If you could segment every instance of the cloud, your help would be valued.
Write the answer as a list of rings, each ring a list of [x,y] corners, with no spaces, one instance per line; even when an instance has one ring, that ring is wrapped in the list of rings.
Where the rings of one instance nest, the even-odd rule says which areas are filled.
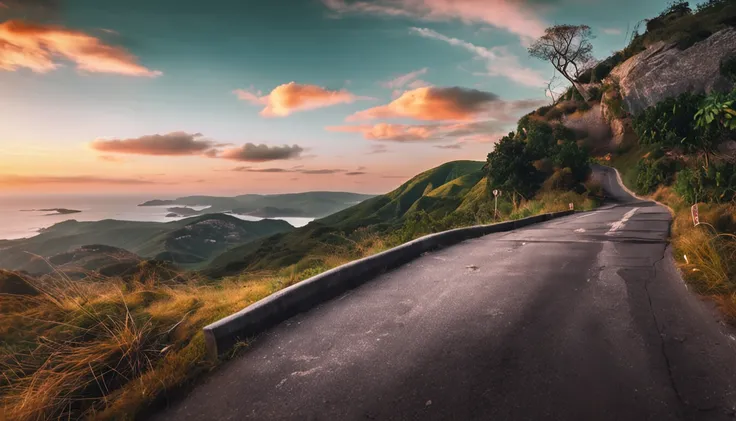
[[[0,24],[0,70],[15,71],[21,68],[27,68],[37,73],[47,73],[62,66],[55,60],[60,57],[75,63],[78,70],[91,73],[109,73],[133,76],[155,77],[161,75],[160,71],[151,70],[138,63],[137,57],[120,47],[108,45],[99,39],[83,32],[64,28],[60,26],[30,23],[20,20],[10,20]]]
[[[479,114],[485,111],[489,105],[499,100],[498,96],[493,93],[457,87],[444,88],[436,87],[423,87],[406,92],[389,104],[368,109],[349,116],[345,121],[361,121],[382,118],[410,118],[428,121],[455,120],[472,120]]]
[[[370,14],[397,17],[409,17],[429,21],[440,21],[454,19],[458,19],[466,23],[481,23],[505,30],[519,36],[525,42],[543,35],[547,25],[535,12],[540,6],[538,1],[506,0],[376,0],[372,1],[362,0],[322,0],[327,7],[339,15],[346,14]]]
[[[127,161],[125,159],[118,156],[110,155],[101,155],[97,157],[97,158],[102,161],[117,163],[123,162]]]
[[[388,89],[392,89],[392,98],[398,98],[405,92],[405,88],[417,89],[416,88],[432,86],[430,83],[417,78],[420,76],[427,73],[428,69],[423,67],[422,69],[398,76],[393,79],[379,83],[380,86]]]
[[[386,145],[378,144],[374,144],[376,145],[371,145],[370,150],[367,154],[381,154],[390,152],[390,151]]]
[[[315,85],[307,85],[292,82],[278,86],[273,89],[270,94],[263,96],[260,91],[256,92],[240,89],[234,91],[240,100],[246,101],[256,105],[266,106],[259,114],[265,117],[285,117],[294,112],[321,108],[346,103],[351,103],[359,99],[366,99],[354,95],[346,90],[331,90]]]
[[[70,176],[40,175],[29,176],[11,175],[0,175],[0,186],[8,186],[12,187],[17,186],[25,186],[49,184],[105,184],[128,185],[156,184],[154,182],[140,179],[122,178],[112,178],[86,175]]]
[[[158,134],[142,136],[137,138],[121,139],[98,139],[91,143],[91,147],[97,151],[128,154],[176,156],[205,154],[209,156],[214,156],[215,152],[212,148],[218,145],[211,141],[203,139],[203,135],[200,133],[191,134],[180,131],[162,135]]]
[[[604,34],[611,35],[622,35],[623,33],[621,29],[615,28],[602,28],[601,30]]]
[[[446,145],[438,145],[434,146],[435,148],[442,149],[463,149],[461,148],[465,145],[464,144],[463,142],[457,142],[452,144]]]
[[[400,142],[404,142],[423,141],[432,139],[435,135],[438,126],[422,125],[408,125],[398,124],[381,123],[374,125],[344,126],[329,126],[325,129],[333,132],[362,133],[365,139],[370,140],[384,140]]]
[[[492,120],[463,123],[412,125],[381,123],[375,125],[329,126],[324,129],[334,132],[355,133],[361,133],[364,139],[375,141],[385,141],[405,143],[444,141],[449,140],[472,143],[491,143],[496,141],[509,131],[509,123]],[[436,146],[442,148],[444,146]]]
[[[360,171],[353,171],[351,172],[346,172],[345,175],[350,176],[356,176],[368,174],[366,172]]]
[[[262,144],[247,143],[241,147],[226,149],[218,157],[231,160],[250,162],[264,162],[276,160],[283,160],[299,158],[304,149],[297,145],[270,146]]]
[[[476,73],[476,75],[485,76],[499,76],[507,78],[515,82],[525,86],[538,87],[544,86],[547,81],[539,71],[521,65],[517,56],[510,53],[506,47],[500,46],[489,48],[481,47],[460,39],[448,37],[433,30],[426,28],[420,28],[412,27],[410,32],[423,37],[442,41],[454,46],[462,48],[474,54],[477,58],[486,61],[486,73]]]
[[[382,86],[388,89],[394,89],[401,88],[418,78],[418,77],[427,73],[428,69],[426,67],[421,69],[398,76],[391,80],[379,83]]]
[[[491,119],[510,123],[515,122],[519,113],[543,105],[547,101],[539,100],[523,100],[503,101],[495,93],[457,87],[424,87],[408,91],[388,104],[361,111],[347,117],[345,121],[354,122],[381,119],[409,118],[424,121],[475,121]],[[433,126],[413,126],[381,124],[374,126],[368,130],[367,126],[348,128],[344,126],[329,127],[331,131],[349,131],[369,133],[368,139],[390,138],[405,134],[406,140],[417,140],[431,138],[430,130]]]
[[[232,171],[240,172],[261,173],[298,173],[310,175],[325,175],[343,173],[347,173],[347,171],[342,169],[304,169],[300,167],[294,167],[290,169],[282,168],[254,168],[250,166],[241,166],[233,169]]]

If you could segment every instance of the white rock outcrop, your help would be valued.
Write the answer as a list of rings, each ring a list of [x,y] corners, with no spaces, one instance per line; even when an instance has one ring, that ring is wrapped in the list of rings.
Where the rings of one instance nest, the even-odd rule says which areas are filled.
[[[685,50],[678,50],[674,44],[655,43],[646,50],[622,63],[611,72],[610,78],[618,81],[626,109],[635,115],[663,100],[687,92],[701,92],[708,93],[713,90],[728,91],[733,86],[720,72],[720,64],[723,59],[736,55],[736,29],[728,28],[715,33],[705,40],[695,44]]]

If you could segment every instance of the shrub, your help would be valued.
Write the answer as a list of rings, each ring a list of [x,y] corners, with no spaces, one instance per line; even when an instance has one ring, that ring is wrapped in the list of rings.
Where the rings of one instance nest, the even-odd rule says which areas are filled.
[[[548,106],[544,106],[539,108],[536,113],[540,116],[545,116],[548,112],[554,108],[553,104]]]
[[[721,61],[720,68],[720,73],[725,77],[731,81],[732,83],[736,83],[736,55],[731,56]]]
[[[704,97],[698,94],[685,93],[677,97],[669,98],[660,102],[656,105],[645,110],[632,121],[633,128],[643,144],[660,144],[670,147],[687,146],[687,139],[698,136],[698,131],[693,122],[694,117],[698,110],[699,105]]]
[[[678,173],[674,186],[675,191],[689,203],[704,202],[713,202],[720,203],[733,201],[736,196],[736,164],[727,162],[715,163],[707,168],[702,167],[692,168],[686,168]]]
[[[667,157],[651,157],[646,159],[641,160],[638,164],[637,172],[638,172],[636,183],[638,192],[647,194],[653,192],[659,185],[670,185],[673,181],[678,167],[677,162]]]

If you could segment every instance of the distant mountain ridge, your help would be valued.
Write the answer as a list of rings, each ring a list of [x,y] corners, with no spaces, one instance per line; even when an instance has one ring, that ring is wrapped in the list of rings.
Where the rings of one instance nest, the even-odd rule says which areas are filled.
[[[378,196],[289,232],[276,235],[233,248],[212,260],[205,270],[208,275],[216,277],[247,270],[258,270],[279,269],[309,259],[317,259],[332,254],[336,250],[348,250],[356,244],[348,236],[361,229],[366,229],[385,232],[398,228],[412,215],[423,213],[439,218],[458,212],[471,211],[489,200],[490,195],[484,170],[484,162],[472,161],[455,161],[446,163],[417,175],[390,193]]]
[[[248,194],[231,197],[207,196],[188,196],[170,200],[153,199],[140,204],[139,206],[209,206],[199,211],[190,210],[185,212],[192,214],[205,214],[227,212],[268,218],[281,217],[306,217],[317,218],[326,216],[373,197],[372,195],[344,192],[317,191],[313,192],[268,195]],[[169,210],[175,213],[179,213],[175,210]]]
[[[209,214],[167,223],[108,220],[93,222],[64,221],[43,230],[39,235],[26,239],[1,242],[0,267],[12,270],[24,270],[34,274],[48,272],[50,267],[40,256],[55,264],[67,264],[65,253],[71,252],[79,254],[79,249],[92,245],[112,247],[123,250],[111,254],[124,256],[124,260],[134,262],[138,256],[148,259],[170,262],[185,268],[196,268],[207,263],[210,259],[232,247],[275,234],[291,231],[295,228],[285,221],[266,219],[259,221],[245,221],[226,214]],[[97,251],[85,249],[86,254],[97,254],[105,256],[112,253],[102,249]],[[122,255],[129,252],[132,256]]]

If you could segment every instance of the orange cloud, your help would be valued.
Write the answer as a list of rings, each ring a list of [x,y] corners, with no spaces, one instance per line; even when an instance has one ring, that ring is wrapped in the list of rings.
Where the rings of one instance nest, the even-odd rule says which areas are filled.
[[[137,58],[123,48],[107,45],[97,38],[80,31],[70,30],[59,26],[36,24],[18,20],[10,20],[0,24],[0,70],[14,71],[24,67],[38,73],[45,73],[56,69],[61,65],[55,60],[60,57],[74,62],[79,70],[92,73],[111,73],[124,75],[153,77],[161,75],[160,71],[151,70],[139,64]]]
[[[319,86],[300,84],[293,81],[287,84],[283,84],[272,90],[270,94],[262,96],[260,92],[253,92],[241,89],[234,91],[238,98],[256,105],[263,105],[266,107],[259,113],[266,117],[282,117],[287,116],[294,112],[321,108],[346,103],[351,103],[360,98],[345,90],[330,90]]]
[[[382,118],[397,118],[406,117],[419,120],[432,121],[454,120],[463,121],[473,120],[480,114],[487,110],[489,106],[496,102],[500,102],[498,96],[492,93],[471,89],[467,89],[456,87],[445,88],[433,87],[421,87],[404,93],[398,98],[386,105],[372,108],[354,114],[348,117],[346,121],[358,121]]]
[[[431,140],[438,134],[439,126],[419,125],[406,125],[398,124],[381,123],[374,125],[342,126],[332,126],[326,127],[326,130],[334,132],[361,133],[366,140],[380,140],[401,142],[424,141]]]
[[[465,22],[486,24],[509,31],[520,36],[525,42],[541,36],[548,25],[536,15],[535,10],[540,8],[539,2],[516,0],[376,0],[372,1],[358,0],[322,0],[327,7],[340,14],[357,13],[383,15],[397,17],[412,17],[429,21],[438,21],[452,19],[459,19]]]
[[[381,123],[373,125],[365,125],[329,126],[324,129],[331,132],[360,133],[365,140],[402,142],[425,142],[454,140],[464,143],[484,143],[493,142],[502,136],[497,133],[502,133],[506,128],[506,124],[501,122],[491,120],[466,123],[438,124],[412,125]]]

